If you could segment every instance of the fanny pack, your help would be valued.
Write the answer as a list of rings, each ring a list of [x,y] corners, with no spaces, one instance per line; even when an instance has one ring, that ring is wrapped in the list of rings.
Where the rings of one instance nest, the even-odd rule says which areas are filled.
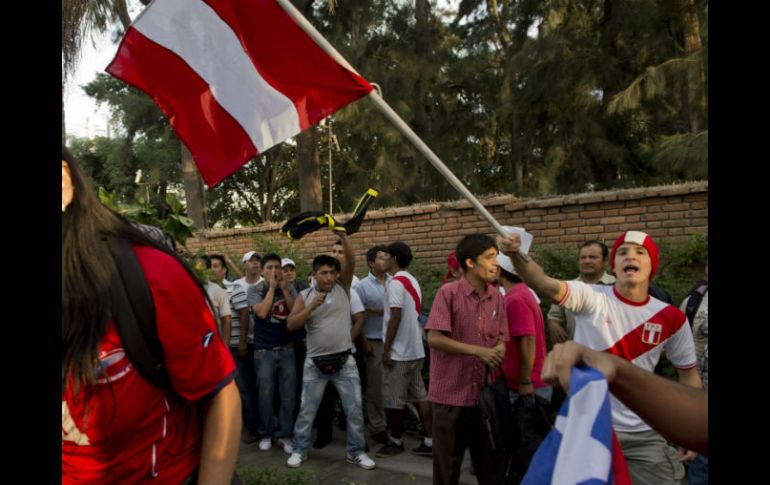
[[[338,353],[314,357],[312,357],[312,361],[323,374],[335,374],[341,369],[347,360],[351,350],[347,350],[342,352]]]

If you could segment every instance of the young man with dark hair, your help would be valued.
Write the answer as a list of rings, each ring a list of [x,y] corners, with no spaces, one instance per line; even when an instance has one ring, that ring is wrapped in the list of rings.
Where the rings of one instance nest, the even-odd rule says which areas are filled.
[[[290,439],[293,426],[294,409],[296,398],[296,365],[294,357],[294,337],[287,327],[287,318],[295,301],[296,293],[284,278],[281,268],[281,257],[274,253],[270,253],[262,257],[264,281],[250,287],[247,293],[247,300],[254,316],[254,362],[258,390],[257,405],[261,424],[259,450],[266,451],[271,448],[274,437],[288,455],[292,452]],[[274,406],[273,402],[276,378],[278,382],[280,407],[278,411],[278,429],[273,429]]]
[[[367,383],[365,393],[369,432],[373,440],[383,445],[388,443],[387,426],[383,404],[382,383],[383,321],[383,310],[385,303],[385,287],[389,278],[390,256],[386,245],[377,245],[370,248],[367,252],[366,258],[370,271],[369,275],[361,280],[354,290],[360,297],[365,309],[365,317],[362,335],[360,339],[361,347],[365,357],[365,363]]]
[[[509,340],[503,297],[493,285],[498,273],[497,246],[491,237],[484,235],[469,235],[462,239],[456,249],[457,259],[463,271],[462,277],[457,281],[443,285],[436,294],[425,329],[428,333],[428,344],[431,348],[430,379],[428,398],[431,403],[434,445],[433,450],[433,481],[435,485],[457,484],[465,450],[469,446],[473,465],[479,484],[497,485],[502,483],[505,473],[505,461],[502,452],[492,451],[487,443],[477,399],[486,382],[487,367],[494,368],[502,363],[505,355],[505,342]]]
[[[701,381],[695,368],[696,360],[692,334],[685,315],[677,308],[650,296],[649,285],[659,266],[659,249],[650,236],[642,231],[627,231],[616,239],[610,254],[611,269],[617,277],[614,286],[590,285],[577,281],[562,281],[549,277],[533,260],[525,261],[518,255],[521,241],[516,233],[500,241],[504,253],[510,257],[519,276],[539,293],[572,310],[576,317],[575,341],[590,348],[619,356],[648,371],[652,371],[664,352],[677,370],[680,382],[697,388],[701,388]],[[636,414],[615,398],[611,396],[613,424],[624,453],[632,481],[637,485],[675,485],[684,477],[684,469],[677,460],[676,452],[667,442]]]
[[[307,330],[307,355],[303,371],[303,384],[300,411],[295,425],[292,446],[294,451],[287,462],[287,467],[299,467],[305,459],[310,442],[311,427],[327,383],[331,381],[339,393],[347,418],[347,461],[366,469],[374,469],[375,463],[365,453],[364,427],[359,373],[352,355],[350,287],[355,263],[354,254],[346,235],[342,235],[343,263],[328,255],[317,256],[313,259],[316,287],[302,291],[298,296],[288,320],[288,328],[293,331],[303,327]]]
[[[430,456],[432,452],[431,413],[422,376],[422,370],[425,354],[423,344],[423,332],[418,321],[422,296],[419,282],[406,270],[413,259],[412,251],[405,243],[398,241],[389,245],[387,251],[391,256],[391,270],[394,274],[386,285],[382,332],[385,337],[384,341],[382,362],[383,368],[383,400],[391,430],[391,438],[375,455],[379,457],[389,457],[403,452],[404,448],[401,438],[404,430],[405,405],[409,402],[415,402],[425,433],[422,443],[411,451],[416,455]]]
[[[216,254],[204,256],[205,266],[210,272],[210,278],[206,285],[206,289],[217,316],[219,324],[220,336],[227,345],[231,331],[231,310],[228,296],[223,287],[223,282],[226,278],[228,272],[225,259],[222,255]]]

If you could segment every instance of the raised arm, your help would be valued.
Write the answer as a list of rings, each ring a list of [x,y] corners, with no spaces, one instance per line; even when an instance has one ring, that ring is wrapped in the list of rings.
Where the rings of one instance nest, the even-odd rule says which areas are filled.
[[[498,237],[498,242],[501,252],[510,257],[513,264],[519,276],[526,284],[532,288],[539,294],[549,298],[554,302],[558,302],[563,298],[566,293],[566,283],[546,275],[542,268],[533,260],[525,261],[519,254],[519,250],[521,246],[521,241],[518,234],[512,234],[505,238]]]

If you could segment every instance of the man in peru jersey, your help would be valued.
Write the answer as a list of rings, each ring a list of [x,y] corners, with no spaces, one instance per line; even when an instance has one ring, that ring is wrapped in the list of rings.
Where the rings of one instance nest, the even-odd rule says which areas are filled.
[[[525,261],[517,255],[521,243],[518,235],[512,235],[500,241],[501,250],[511,258],[521,279],[538,292],[575,313],[576,321],[575,341],[595,350],[603,351],[619,356],[648,371],[653,371],[663,352],[676,368],[681,383],[700,388],[701,382],[695,367],[696,359],[691,329],[684,314],[677,308],[650,296],[647,289],[658,268],[658,247],[648,234],[638,231],[628,231],[616,239],[610,255],[611,269],[617,279],[614,286],[589,285],[579,281],[560,281],[546,275],[534,261]],[[676,452],[662,437],[618,400],[612,397],[613,426],[621,443],[634,485],[677,485],[684,476],[684,469],[677,459]]]

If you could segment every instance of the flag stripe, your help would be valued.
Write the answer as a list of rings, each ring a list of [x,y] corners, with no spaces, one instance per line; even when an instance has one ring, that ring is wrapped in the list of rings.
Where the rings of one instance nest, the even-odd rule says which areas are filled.
[[[259,152],[263,152],[274,145],[300,132],[299,118],[293,102],[264,80],[255,67],[235,33],[210,6],[199,0],[166,0],[155,2],[153,15],[144,15],[134,23],[134,27],[151,40],[175,53],[206,82],[218,103],[237,120],[246,132]],[[216,45],[216,55],[209,54]],[[246,5],[253,2],[240,2]]]
[[[677,308],[671,305],[667,306],[630,332],[605,351],[625,359],[631,361],[649,351],[654,349],[657,345],[644,342],[643,339],[644,328],[646,323],[655,323],[661,325],[661,334],[658,341],[663,342],[677,332],[681,327],[685,323],[686,319]]]
[[[238,35],[243,48],[265,80],[293,101],[299,117],[301,130],[305,129],[353,101],[369,93],[373,88],[366,80],[339,64],[322,50],[289,16],[274,0],[258,0],[234,2],[230,0],[205,0]]]
[[[342,66],[319,47],[274,0],[154,0],[142,13],[128,30],[114,60],[107,69],[110,74],[143,90],[154,99],[190,150],[204,179],[211,187],[235,171],[252,157],[293,136],[353,101],[371,92],[372,86],[363,78]]]
[[[199,170],[207,184],[213,185],[237,169],[258,151],[242,128],[215,100],[206,82],[202,79],[182,60],[174,53],[156,44],[131,27],[124,37],[116,57],[107,69],[110,74],[146,92],[164,112],[177,133],[193,154]],[[219,140],[216,144],[211,140]]]

